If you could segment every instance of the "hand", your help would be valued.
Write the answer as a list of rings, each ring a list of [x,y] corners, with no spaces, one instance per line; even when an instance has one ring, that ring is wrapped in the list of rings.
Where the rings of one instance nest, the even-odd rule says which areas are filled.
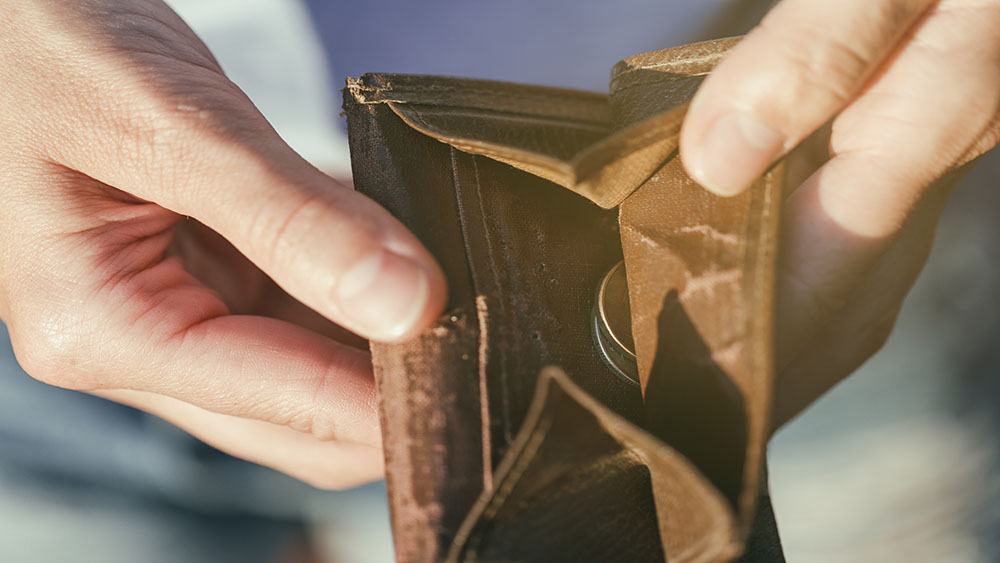
[[[937,220],[951,189],[968,163],[997,144],[1000,131],[1000,0],[844,0],[836,2],[784,0],[745,38],[706,81],[694,99],[681,135],[680,154],[691,177],[720,196],[741,192],[775,160],[812,136],[800,151],[814,153],[818,141],[825,163],[792,185],[785,202],[779,275],[777,425],[784,422],[857,367],[884,344],[906,295],[927,258]]]
[[[362,341],[330,321],[368,339],[403,340],[429,324],[442,309],[446,293],[443,276],[431,256],[403,226],[376,204],[314,169],[285,145],[243,93],[226,78],[204,45],[160,0],[0,0],[0,308],[19,360],[30,375],[53,385],[87,391],[142,408],[173,422],[217,447],[324,487],[345,487],[380,476],[382,465],[370,361]]]

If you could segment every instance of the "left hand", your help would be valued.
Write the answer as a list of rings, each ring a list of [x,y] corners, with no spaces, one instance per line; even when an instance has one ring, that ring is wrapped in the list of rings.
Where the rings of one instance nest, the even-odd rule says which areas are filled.
[[[431,325],[444,307],[447,288],[439,266],[417,238],[384,208],[308,164],[286,144],[239,88],[228,79],[206,46],[162,0],[0,0],[0,271],[0,317],[7,326],[16,358],[29,375],[46,383],[98,395],[153,413],[234,456],[274,468],[324,489],[350,487],[381,476],[383,469],[375,387],[369,355],[347,331],[377,341],[404,341]]]
[[[680,152],[689,175],[720,196],[740,193],[775,161],[818,131],[827,133],[826,161],[786,195],[778,287],[778,380],[775,425],[783,423],[873,355],[887,339],[904,298],[922,268],[931,247],[935,225],[950,192],[966,164],[998,144],[1000,128],[1000,0],[844,0],[836,2],[782,0],[706,80],[693,101],[681,135]]]

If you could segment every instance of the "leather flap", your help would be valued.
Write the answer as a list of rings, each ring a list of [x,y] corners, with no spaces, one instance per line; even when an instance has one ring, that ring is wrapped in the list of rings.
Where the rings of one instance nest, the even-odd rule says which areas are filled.
[[[507,455],[495,473],[495,488],[484,492],[457,533],[446,561],[455,562],[485,560],[549,561],[594,560],[599,549],[603,560],[662,561],[666,552],[671,563],[698,563],[728,560],[738,555],[742,547],[729,503],[685,457],[595,400],[556,367],[542,371],[532,405]],[[656,509],[658,529],[616,526],[607,531],[594,528],[595,522],[614,523],[630,512]],[[638,471],[645,475],[645,484],[658,492],[655,507],[648,507],[650,488],[621,486],[642,481],[617,477]],[[587,511],[605,511],[605,518],[575,513],[572,503],[585,496]],[[646,551],[642,548],[660,544],[664,551]],[[660,543],[647,538],[659,534]],[[510,552],[520,545],[523,553]]]
[[[775,165],[747,190],[735,197],[718,197],[688,178],[679,158],[671,158],[621,205],[619,217],[632,314],[632,332],[647,413],[647,429],[688,458],[737,509],[739,528],[748,532],[760,491],[765,450],[770,431],[773,376],[774,284],[783,166]],[[689,100],[702,79],[738,40],[730,39],[681,47],[684,57],[658,52],[637,55],[619,63],[614,70],[611,87],[615,119],[622,127],[646,121]]]
[[[536,175],[578,193],[604,208],[615,207],[639,186],[676,150],[680,127],[686,107],[674,108],[619,131],[614,130],[608,96],[553,88],[466,79],[384,74],[367,74],[356,80],[349,79],[347,88],[359,103],[385,103],[407,124],[421,132],[467,153],[482,155]]]
[[[412,128],[465,152],[486,156],[536,175],[578,193],[604,208],[616,207],[658,169],[677,148],[680,129],[687,106],[669,105],[667,101],[690,97],[699,82],[739,39],[728,39],[645,53],[623,60],[613,69],[610,96],[567,89],[460,78],[393,74],[366,74],[358,79],[348,79],[347,88],[358,103],[385,103]],[[647,83],[668,84],[674,89],[651,97],[640,87]]]

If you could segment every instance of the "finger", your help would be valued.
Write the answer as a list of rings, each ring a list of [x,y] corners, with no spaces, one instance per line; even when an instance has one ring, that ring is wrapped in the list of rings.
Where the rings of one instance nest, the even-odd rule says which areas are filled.
[[[353,347],[368,350],[368,342],[329,320],[292,297],[280,288],[218,234],[195,220],[187,220],[179,223],[174,229],[175,235],[169,253],[180,257],[184,264],[185,270],[208,287],[217,291],[230,313],[257,315],[288,321]]]
[[[380,440],[369,354],[289,323],[262,317],[231,315],[217,293],[199,283],[176,257],[165,256],[177,217],[154,204],[115,201],[107,187],[73,173],[48,171],[36,177],[37,184],[49,187],[49,197],[21,207],[36,219],[24,228],[13,259],[0,261],[18,266],[4,279],[10,298],[11,339],[19,361],[29,374],[52,385],[82,390],[131,389],[168,396],[214,412],[265,421],[315,435],[319,439],[378,445]]]
[[[917,279],[931,251],[936,226],[948,194],[942,189],[922,204],[890,247],[853,291],[846,305],[832,321],[821,329],[815,337],[795,352],[792,358],[785,359],[775,383],[774,430],[780,427],[853,372],[884,345],[894,325],[906,295]]]
[[[444,277],[434,259],[401,223],[371,200],[319,172],[287,146],[238,87],[228,81],[210,58],[190,46],[191,38],[172,31],[180,24],[162,16],[126,17],[116,14],[118,28],[108,37],[90,34],[84,54],[64,52],[62,44],[46,46],[56,59],[87,62],[58,68],[66,81],[86,83],[94,95],[73,100],[73,107],[62,108],[79,119],[37,124],[46,131],[36,136],[46,158],[171,210],[195,218],[221,234],[292,296],[339,324],[363,336],[384,341],[406,339],[427,326],[443,309],[446,291]],[[87,69],[98,63],[114,78],[102,81]],[[108,45],[92,45],[103,37]]]
[[[179,290],[158,295],[163,308],[143,312],[110,310],[73,312],[74,318],[54,318],[41,327],[30,327],[14,319],[10,336],[19,362],[28,374],[51,385],[84,391],[135,390],[167,396],[215,413],[263,421],[314,436],[321,441],[339,441],[371,446],[380,445],[379,423],[369,356],[366,352],[342,345],[294,325],[268,318],[243,316],[212,316],[178,331],[176,326],[190,324],[186,316],[199,317],[198,311],[178,311],[178,301],[195,302],[194,308],[212,312],[211,299]],[[132,320],[133,326],[123,328],[122,320]],[[102,313],[102,323],[95,322],[96,313]]]
[[[222,316],[203,321],[174,336],[159,334],[152,338],[152,345],[140,346],[144,354],[126,356],[116,371],[122,387],[169,396],[213,412],[260,420],[312,435],[323,441],[336,440],[374,446],[381,444],[374,387],[368,353],[336,343],[300,327],[263,317]],[[106,388],[115,387],[116,376],[108,375],[101,384]]]
[[[778,280],[779,313],[777,337],[779,369],[788,364],[817,333],[825,330],[826,323],[839,316],[854,298],[853,293],[871,277],[872,268],[886,260],[886,253],[895,246],[900,235],[898,229],[882,237],[865,237],[846,230],[827,216],[818,197],[813,180],[805,184],[787,203]],[[950,189],[964,176],[964,169],[949,174],[933,184],[935,197],[922,201],[922,206],[933,208],[933,213],[940,213]],[[870,167],[848,161],[839,163],[831,160],[831,164],[843,164],[845,176],[856,175]],[[884,283],[900,279],[897,275],[877,269]],[[918,221],[929,234],[933,234],[933,223]],[[898,285],[902,297],[910,285]],[[818,175],[830,171],[821,169]]]
[[[321,441],[313,436],[262,421],[217,414],[168,397],[135,391],[106,390],[94,394],[150,413],[175,425],[208,444],[233,456],[275,469],[321,489],[342,489],[357,486],[380,478],[384,472],[382,452],[376,447],[341,442]]]
[[[842,112],[834,122],[830,148],[834,157],[790,196],[785,206],[779,291],[784,318],[779,324],[779,352],[786,357],[815,334],[815,329],[843,307],[850,294],[891,243],[923,197],[957,181],[965,171],[953,168],[985,150],[983,139],[994,135],[996,108],[1000,102],[1000,69],[993,62],[997,45],[981,45],[974,37],[994,37],[989,19],[978,15],[941,13],[939,8],[886,70],[863,95]]]
[[[685,166],[691,177],[720,196],[740,193],[776,159],[814,131],[841,109],[864,84],[905,33],[932,4],[934,0],[847,0],[836,2],[817,2],[813,0],[784,0],[769,13],[757,28],[750,32],[707,79],[693,100],[681,133],[680,150]]]
[[[302,178],[275,178],[268,173],[232,182],[231,173],[213,183],[212,189],[197,189],[185,194],[177,207],[220,233],[291,295],[333,321],[369,339],[391,342],[408,338],[431,323],[445,306],[445,278],[432,257],[400,223],[364,196],[339,186],[299,161],[305,172]],[[206,169],[204,179],[213,175]],[[289,153],[287,160],[298,159]]]
[[[161,196],[169,187],[145,195],[169,208],[194,217],[221,234],[288,293],[335,322],[369,339],[388,341],[406,339],[425,327],[443,310],[446,289],[443,275],[431,256],[405,227],[372,201],[335,182],[311,167],[268,130],[257,138],[273,136],[272,142],[249,151],[237,148],[235,153],[200,162],[183,155],[194,175],[174,198]]]

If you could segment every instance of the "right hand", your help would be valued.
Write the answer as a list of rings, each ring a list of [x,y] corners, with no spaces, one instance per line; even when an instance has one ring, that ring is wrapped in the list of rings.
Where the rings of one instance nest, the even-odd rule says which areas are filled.
[[[206,47],[166,5],[157,0],[0,0],[0,289],[0,318],[7,323],[18,360],[31,376],[57,386],[86,391],[147,410],[230,453],[275,468],[324,488],[346,487],[378,477],[382,472],[380,441],[369,356],[345,329],[375,341],[408,339],[432,322],[444,306],[446,290],[442,271],[414,236],[378,205],[308,165],[280,139],[243,93],[225,77]]]
[[[929,256],[937,223],[951,192],[973,161],[1000,143],[1000,0],[842,0],[835,2],[783,0],[720,63],[694,96],[680,138],[680,154],[691,177],[720,196],[741,193],[780,156],[799,146],[788,165],[777,275],[775,425],[783,424],[864,363],[887,341],[906,296]]]

